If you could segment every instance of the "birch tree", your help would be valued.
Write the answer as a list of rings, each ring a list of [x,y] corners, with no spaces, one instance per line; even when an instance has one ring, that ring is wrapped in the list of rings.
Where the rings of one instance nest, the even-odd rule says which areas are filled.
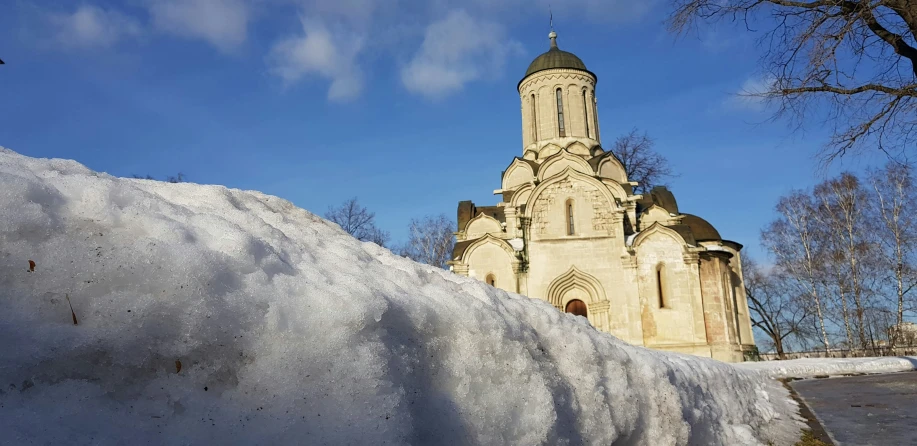
[[[446,269],[447,263],[451,258],[455,242],[453,224],[451,220],[445,215],[427,216],[421,219],[412,219],[409,229],[410,233],[408,243],[401,249],[401,254],[418,262],[424,263]]]
[[[890,334],[890,345],[895,346],[900,341],[900,331],[896,328],[902,326],[906,309],[906,303],[917,281],[915,273],[915,254],[917,254],[917,218],[912,207],[917,201],[917,194],[911,169],[907,166],[896,163],[889,163],[882,169],[875,169],[869,172],[869,183],[874,194],[872,202],[876,208],[876,216],[879,222],[877,229],[881,252],[890,272],[894,284],[895,300],[895,327]]]
[[[855,308],[854,314],[859,347],[864,348],[868,346],[866,328],[863,274],[864,264],[869,257],[870,246],[867,225],[868,215],[863,211],[868,209],[865,193],[857,177],[850,173],[843,173],[839,177],[827,180],[814,188],[814,197],[818,205],[816,213],[823,227],[821,246],[830,247],[824,260],[833,263],[841,302],[845,327],[849,338],[850,329],[846,297],[848,289],[853,299]]]
[[[824,351],[831,349],[825,319],[825,305],[819,284],[819,266],[817,257],[820,247],[815,233],[817,220],[813,217],[815,206],[809,195],[802,191],[795,191],[779,200],[776,209],[780,217],[771,223],[762,233],[762,244],[769,250],[776,260],[776,264],[791,277],[803,293],[814,310]]]

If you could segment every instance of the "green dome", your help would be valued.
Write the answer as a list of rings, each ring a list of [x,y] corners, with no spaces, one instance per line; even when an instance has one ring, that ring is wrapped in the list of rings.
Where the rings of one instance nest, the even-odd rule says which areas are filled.
[[[549,36],[551,40],[551,48],[546,52],[538,56],[529,66],[525,74],[524,78],[537,72],[545,70],[559,68],[575,69],[589,72],[581,59],[572,53],[560,50],[557,46],[556,41],[556,33],[552,32]]]

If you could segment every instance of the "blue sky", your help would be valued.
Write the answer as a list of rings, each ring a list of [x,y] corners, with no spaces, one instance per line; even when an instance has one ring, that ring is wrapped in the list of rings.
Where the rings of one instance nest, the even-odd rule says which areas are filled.
[[[73,158],[93,169],[119,176],[146,174],[162,177],[182,171],[194,182],[265,191],[319,214],[353,195],[377,214],[378,223],[399,243],[405,239],[410,218],[443,212],[453,218],[458,200],[470,199],[481,205],[496,204],[501,171],[521,152],[521,123],[516,85],[531,60],[548,48],[547,0],[159,0],[10,2],[0,5],[0,88],[0,145],[28,156]],[[770,122],[763,105],[735,95],[761,83],[755,67],[759,53],[753,34],[725,27],[704,29],[679,40],[666,32],[663,22],[666,12],[663,2],[620,0],[554,0],[553,9],[560,48],[576,53],[598,77],[597,93],[603,143],[609,147],[616,137],[636,127],[649,134],[680,176],[671,182],[682,211],[697,214],[712,222],[724,237],[743,243],[750,254],[761,259],[759,229],[772,218],[776,198],[794,188],[806,188],[818,181],[814,155],[828,137],[816,124],[803,133],[792,132],[785,122]],[[858,169],[869,161],[849,158],[842,167]]]

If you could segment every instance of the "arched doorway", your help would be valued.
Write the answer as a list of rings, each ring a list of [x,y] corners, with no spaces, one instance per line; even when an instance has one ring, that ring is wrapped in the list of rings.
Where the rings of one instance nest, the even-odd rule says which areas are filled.
[[[575,299],[569,301],[566,305],[565,312],[584,317],[588,317],[587,306],[582,300]]]

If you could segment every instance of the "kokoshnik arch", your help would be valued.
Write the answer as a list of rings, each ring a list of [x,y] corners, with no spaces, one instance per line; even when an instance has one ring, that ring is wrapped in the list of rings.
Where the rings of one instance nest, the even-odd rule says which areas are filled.
[[[496,206],[480,207],[469,201],[459,202],[457,241],[450,267],[454,272],[482,280],[495,287],[547,301],[561,311],[586,317],[596,329],[608,332],[632,344],[738,362],[754,345],[740,262],[741,244],[723,239],[712,225],[696,215],[681,213],[673,194],[666,187],[656,187],[648,194],[636,195],[620,161],[610,152],[602,150],[595,89],[597,78],[575,54],[558,49],[554,31],[550,32],[550,49],[532,62],[518,86],[521,103],[523,139],[522,157],[515,157],[503,173],[501,188],[493,192],[503,198]]]

